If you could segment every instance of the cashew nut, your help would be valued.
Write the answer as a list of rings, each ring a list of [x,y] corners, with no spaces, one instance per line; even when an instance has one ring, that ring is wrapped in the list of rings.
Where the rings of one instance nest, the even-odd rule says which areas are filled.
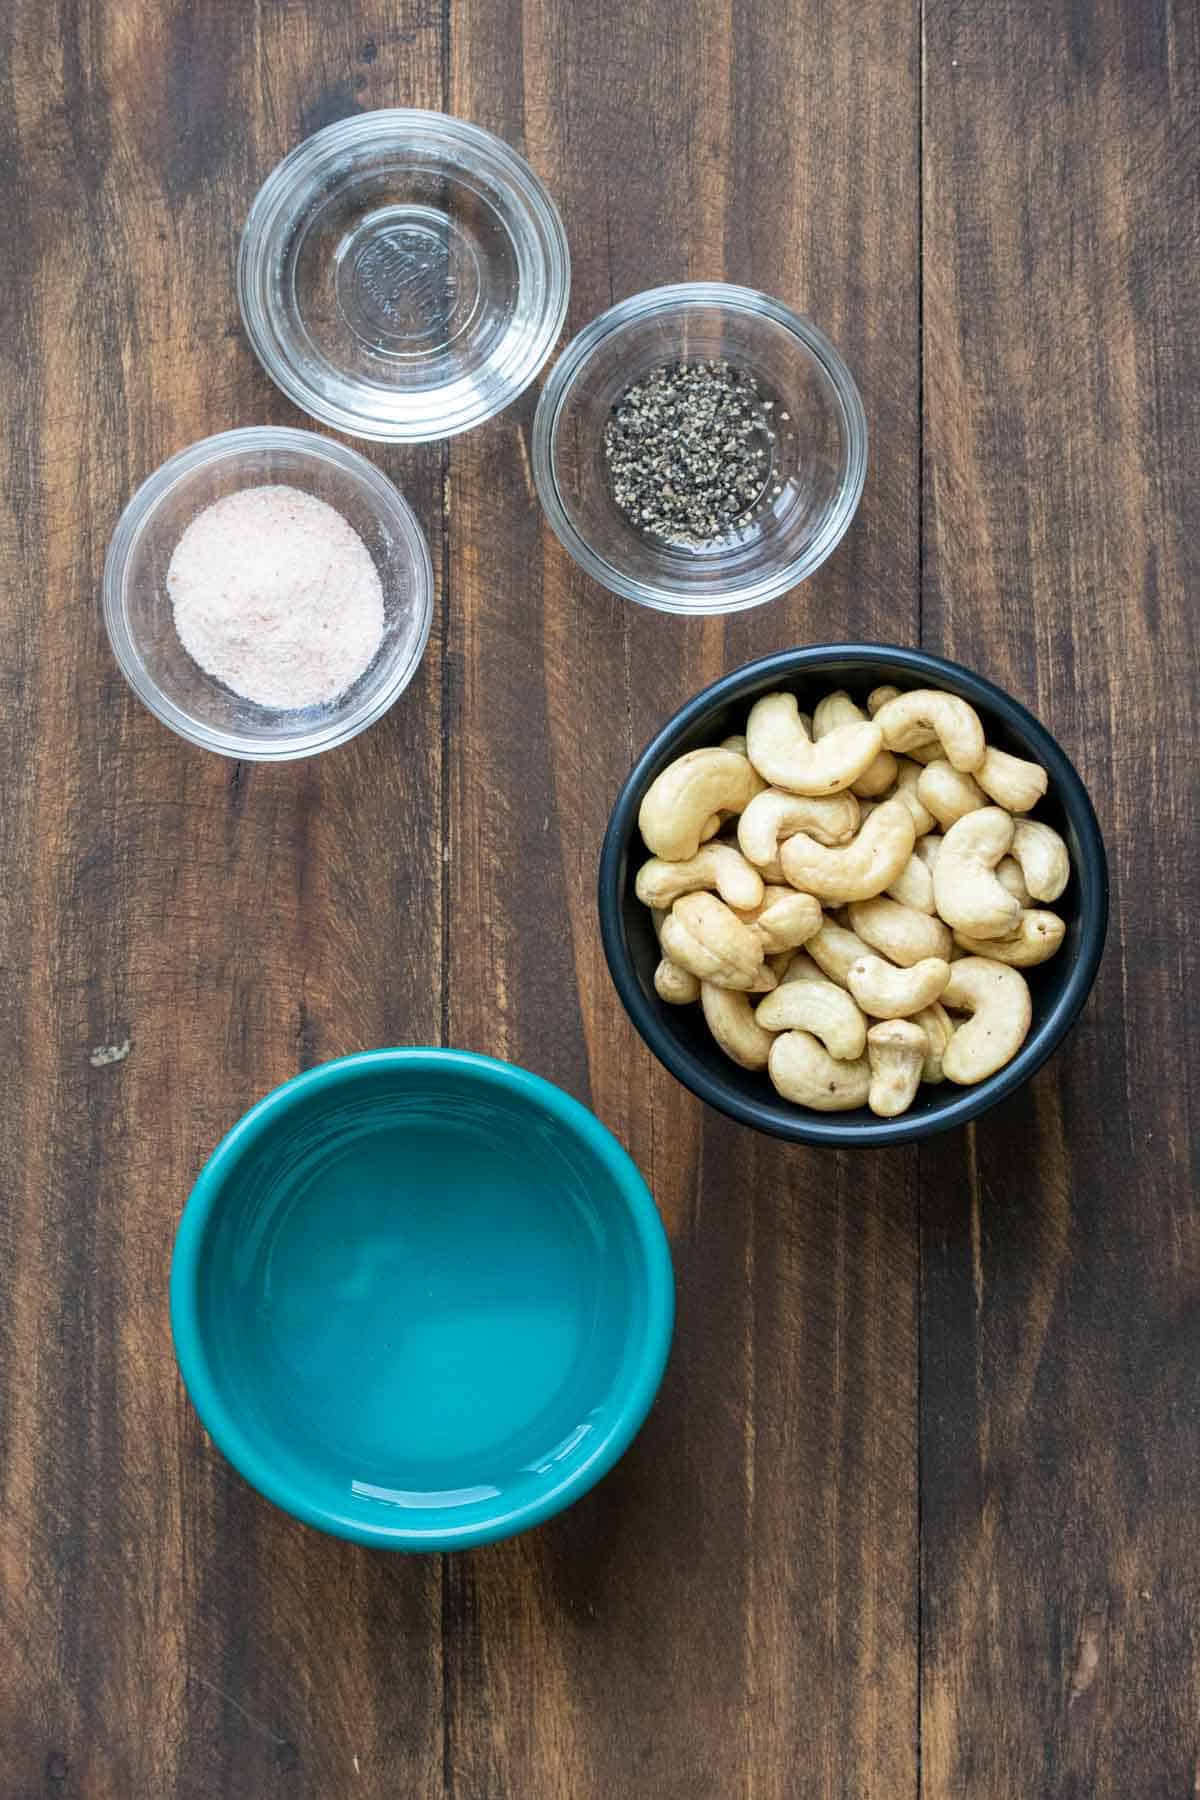
[[[641,802],[638,825],[648,849],[656,856],[672,861],[688,860],[698,851],[702,834],[713,815],[724,811],[741,812],[763,785],[746,757],[725,749],[697,749],[677,759],[657,776]]]
[[[663,923],[661,942],[664,953],[673,961],[705,981],[740,990],[751,990],[763,972],[763,945],[760,936],[711,893],[701,892],[681,896]]]
[[[1025,884],[1024,877],[1020,866],[1010,854],[1001,859],[995,870],[996,877],[1007,891],[1018,899],[1023,909],[1033,906],[1033,898]]]
[[[860,815],[858,802],[850,791],[827,796],[800,796],[769,788],[756,795],[745,808],[738,823],[738,842],[744,856],[752,863],[764,868],[776,862],[780,839],[804,830],[818,842],[829,847],[849,843],[858,828]]]
[[[818,704],[813,715],[811,735],[818,742],[840,726],[866,721],[868,716],[845,691],[838,691],[825,696]],[[864,797],[875,797],[884,794],[895,782],[897,770],[895,757],[888,750],[882,750],[852,786],[853,792]]]
[[[939,757],[926,766],[919,777],[917,790],[920,800],[944,830],[971,811],[986,807],[989,803],[988,797],[973,777],[957,770],[946,760]]]
[[[699,979],[691,972],[673,963],[664,954],[656,967],[653,982],[656,993],[666,1003],[674,1005],[685,1005],[693,1003],[699,998],[700,986]],[[662,931],[668,912],[659,908],[650,908],[650,915],[655,936],[661,948]]]
[[[783,1098],[819,1111],[843,1111],[860,1107],[866,1103],[870,1085],[870,1068],[865,1056],[853,1061],[833,1059],[813,1035],[806,1031],[788,1031],[775,1038],[771,1048],[768,1067],[771,1080]]]
[[[664,956],[657,965],[654,976],[654,985],[657,996],[666,1003],[674,1005],[685,1005],[693,1003],[701,996],[701,985],[698,976]]]
[[[829,1054],[839,1060],[853,1060],[863,1055],[866,1043],[866,1022],[861,1011],[849,993],[817,972],[811,975],[802,972],[783,981],[774,992],[759,1002],[755,1015],[759,1025],[772,1032],[801,1029],[811,1033],[821,1040]]]
[[[919,797],[919,782],[923,771],[921,765],[910,758],[899,757],[896,793],[895,797],[903,801],[911,813],[917,839],[934,830],[936,820]]]
[[[799,950],[788,954],[787,966],[779,972],[779,985],[802,979],[821,980],[827,979],[806,950]]]
[[[742,921],[752,927],[760,937],[767,955],[793,950],[805,942],[819,929],[823,916],[820,904],[812,895],[800,893],[790,887],[772,885],[765,888],[763,901],[755,908],[738,912]]]
[[[946,760],[944,748],[937,738],[932,738],[925,742],[914,744],[909,748],[907,755],[922,765],[927,765],[936,760]]]
[[[1048,773],[1039,763],[1017,757],[989,746],[982,763],[975,773],[979,785],[994,802],[1012,813],[1026,813],[1045,795],[1048,785]]]
[[[908,751],[927,742],[931,735],[937,738],[945,756],[956,769],[969,772],[978,768],[984,760],[986,748],[982,725],[974,708],[957,696],[934,689],[918,689],[900,695],[879,708],[874,720],[881,728],[885,745],[893,751]]]
[[[934,956],[948,961],[953,939],[950,929],[939,919],[881,895],[864,901],[851,903],[848,909],[850,926],[867,945],[893,962],[906,967]]]
[[[992,939],[1011,935],[1017,928],[1021,909],[1018,900],[997,880],[993,869],[1014,842],[1014,823],[1010,814],[997,807],[988,807],[967,814],[947,830],[933,870],[935,900],[939,914],[953,929],[965,931],[975,938]]]
[[[732,734],[717,748],[689,752],[663,770],[643,799],[638,821],[651,856],[637,874],[636,892],[651,911],[662,954],[653,976],[656,994],[671,1005],[700,1000],[715,1042],[741,1067],[767,1070],[782,1097],[824,1112],[869,1106],[881,1117],[895,1117],[911,1104],[920,1082],[979,1082],[1011,1060],[1029,1031],[1033,1007],[1021,969],[1043,963],[1065,942],[1066,923],[1043,905],[1059,897],[1071,876],[1068,846],[1054,828],[1024,816],[1048,791],[1042,765],[987,746],[976,710],[953,694],[882,686],[867,699],[869,718],[845,690],[823,696],[810,721],[790,693],[772,693],[754,703],[743,738]]]
[[[867,704],[867,711],[872,718],[876,716],[881,707],[901,695],[901,691],[897,686],[885,684],[877,687],[868,695]]]
[[[1029,893],[1033,899],[1049,903],[1057,899],[1066,887],[1070,874],[1070,857],[1065,842],[1053,828],[1039,821],[1021,819],[1016,822],[1011,848],[1012,855],[1020,867]]]
[[[887,891],[889,896],[902,904],[922,913],[933,914],[935,909],[931,871],[925,860],[916,853],[920,843],[927,840],[919,840],[911,856]]]
[[[880,894],[893,882],[912,854],[915,837],[912,815],[901,799],[884,801],[872,813],[849,846],[831,849],[819,845],[806,833],[798,833],[785,840],[779,853],[786,879],[797,888],[836,904]]]
[[[814,745],[801,719],[795,695],[777,692],[760,698],[750,712],[746,732],[749,758],[757,772],[773,785],[804,795],[830,794],[847,788],[865,772],[883,747],[880,729],[870,722],[841,726]]]
[[[764,995],[774,990],[777,984],[777,976],[765,958],[752,984],[748,989],[740,990],[756,996]]]
[[[889,750],[881,750],[867,769],[851,786],[851,792],[866,798],[882,797],[892,789],[896,781],[897,765],[895,756]]]
[[[765,885],[783,885],[786,880],[778,853],[771,860],[758,866]]]
[[[916,740],[907,753],[923,763],[942,755],[941,747],[932,731],[927,731],[922,737]],[[868,697],[867,705],[870,716],[875,717],[884,704],[901,696],[901,690],[895,686],[884,685],[874,689]]]
[[[963,932],[955,932],[955,943],[970,955],[985,956],[1014,967],[1031,967],[1046,961],[1056,953],[1065,938],[1066,925],[1060,916],[1051,911],[1036,909],[1022,909],[1018,929],[1012,937],[1001,939],[976,939]]]
[[[827,918],[818,931],[806,942],[805,951],[808,957],[821,973],[842,987],[847,987],[849,970],[858,959],[870,953],[870,948],[852,931]],[[796,958],[790,966],[787,979],[794,979],[792,972],[800,958]]]
[[[893,1018],[910,1016],[928,1007],[942,995],[950,976],[950,964],[942,958],[928,958],[906,968],[896,968],[879,956],[868,955],[859,958],[850,968],[847,979],[849,990],[862,1009],[876,1018]]]
[[[727,817],[735,817],[736,814],[719,812],[713,814],[703,827],[701,833],[701,843],[706,842],[717,835]],[[746,757],[746,741],[743,735],[735,734],[722,740],[720,748]]]
[[[638,898],[649,907],[666,909],[685,893],[714,888],[729,906],[737,910],[751,910],[762,903],[764,889],[761,875],[736,848],[725,844],[708,843],[701,847],[694,856],[682,861],[668,861],[655,857],[643,864],[636,877],[635,890]]]
[[[753,1004],[744,993],[734,991],[703,981],[700,985],[700,997],[704,1017],[716,1042],[726,1055],[742,1067],[753,1070],[766,1069],[773,1036],[756,1021]]]
[[[943,1082],[942,1057],[954,1030],[953,1024],[940,1002],[935,1002],[913,1016],[913,1022],[921,1026],[927,1035],[928,1047],[920,1079],[929,1085]]]
[[[968,957],[954,963],[942,999],[947,1008],[972,1015],[956,1028],[943,1056],[943,1073],[948,1080],[961,1085],[971,1085],[984,1079],[1009,1062],[1024,1041],[1032,1021],[1032,1008],[1028,986],[1019,971],[987,957]]]
[[[841,725],[860,722],[868,716],[844,689],[825,695],[818,703],[813,712],[811,734],[816,741]]]
[[[892,1019],[872,1026],[867,1034],[867,1052],[871,1075],[868,1102],[871,1111],[882,1117],[894,1117],[906,1111],[916,1095],[929,1045],[927,1035],[920,1025],[907,1019]]]

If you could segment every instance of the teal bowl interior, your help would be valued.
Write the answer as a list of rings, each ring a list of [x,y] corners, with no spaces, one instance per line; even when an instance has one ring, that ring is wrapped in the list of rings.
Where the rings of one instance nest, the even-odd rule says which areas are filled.
[[[654,1202],[631,1158],[590,1112],[555,1086],[510,1065],[453,1050],[383,1050],[322,1065],[272,1092],[232,1129],[203,1170],[181,1219],[171,1270],[171,1313],[179,1366],[195,1406],[218,1448],[272,1501],[319,1528],[380,1547],[435,1550],[488,1541],[531,1526],[572,1502],[612,1466],[642,1423],[662,1376],[674,1317],[670,1254]]]

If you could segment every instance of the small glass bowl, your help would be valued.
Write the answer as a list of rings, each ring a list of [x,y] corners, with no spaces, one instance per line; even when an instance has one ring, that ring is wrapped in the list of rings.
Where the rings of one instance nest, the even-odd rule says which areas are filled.
[[[428,441],[463,432],[502,410],[533,380],[561,331],[568,298],[570,265],[565,232],[553,202],[524,159],[489,131],[436,112],[390,108],[340,121],[314,134],[284,159],[266,179],[252,204],[242,239],[238,273],[239,302],[248,338],[268,373],[290,399],[312,416],[348,434],[379,441]]]
[[[838,544],[854,515],[864,484],[867,454],[867,422],[856,384],[837,350],[812,323],[764,293],[723,283],[690,283],[650,290],[621,302],[598,317],[568,346],[546,381],[532,431],[534,478],[551,527],[575,560],[604,587],[663,612],[704,614],[738,611],[774,599],[813,573]],[[605,471],[604,432],[614,407],[630,385],[664,364],[724,359],[755,378],[774,421],[767,477],[752,518],[710,546],[681,548],[660,543],[634,525],[611,498]]]
[[[410,508],[393,484],[358,452],[309,432],[283,428],[245,428],[204,439],[172,457],[144,482],[124,509],[109,546],[103,578],[104,617],[113,651],[134,692],[163,723],[191,742],[232,758],[266,761],[294,760],[342,744],[379,718],[410,682],[423,655],[432,617],[433,575],[427,544]],[[372,662],[348,690],[331,702],[295,710],[264,708],[238,695],[197,665],[177,636],[166,579],[172,554],[190,520],[214,501],[246,487],[286,484],[321,498],[341,514],[359,535],[377,566],[384,594],[384,637]]]

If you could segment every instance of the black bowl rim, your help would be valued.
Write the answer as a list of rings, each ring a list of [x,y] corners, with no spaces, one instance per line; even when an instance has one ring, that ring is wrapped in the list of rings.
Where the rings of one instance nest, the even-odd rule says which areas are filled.
[[[1093,985],[1104,948],[1110,906],[1107,860],[1098,819],[1083,780],[1055,739],[1026,707],[991,681],[962,665],[923,650],[878,643],[827,643],[781,652],[745,664],[704,688],[665,723],[641,754],[619,792],[603,842],[599,866],[598,903],[603,946],[611,977],[635,1028],[661,1063],[696,1096],[740,1123],[788,1141],[836,1147],[858,1145],[883,1147],[919,1140],[968,1123],[1014,1092],[1048,1061],[1075,1022]],[[1083,865],[1077,872],[1081,890],[1080,943],[1077,959],[1054,1006],[1009,1064],[978,1085],[955,1090],[937,1110],[859,1125],[840,1115],[824,1116],[778,1102],[748,1100],[717,1079],[663,1026],[638,981],[622,928],[622,847],[634,837],[641,800],[660,763],[681,734],[714,705],[734,701],[745,688],[767,677],[786,681],[835,661],[857,663],[865,668],[898,664],[928,684],[940,683],[1000,714],[1047,770],[1078,833]]]

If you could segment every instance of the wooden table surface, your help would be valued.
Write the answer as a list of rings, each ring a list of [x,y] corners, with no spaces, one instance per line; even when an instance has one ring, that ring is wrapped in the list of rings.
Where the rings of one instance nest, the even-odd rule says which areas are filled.
[[[12,0],[0,10],[0,571],[0,1800],[690,1800],[694,1797],[1181,1800],[1200,1792],[1200,1230],[1195,1144],[1199,890],[1194,737],[1200,554],[1200,44],[1193,0],[663,0],[655,7],[527,0]],[[526,153],[560,202],[575,261],[568,330],[634,290],[691,276],[750,282],[809,312],[838,342],[862,385],[873,441],[862,511],[837,555],[791,598],[722,623],[645,614],[592,586],[550,538],[529,482],[533,396],[451,445],[375,452],[429,532],[439,582],[433,636],[420,676],[386,720],[342,750],[290,767],[234,765],[178,742],[130,697],[105,643],[97,597],[104,548],[124,500],[161,459],[204,434],[251,422],[305,423],[260,372],[240,329],[232,279],[239,228],[260,179],[307,132],[363,108],[437,107],[486,124]],[[673,709],[722,670],[791,644],[848,636],[926,645],[982,669],[1048,721],[1092,787],[1112,858],[1113,928],[1093,1000],[1062,1053],[1019,1096],[969,1129],[902,1152],[836,1155],[775,1145],[701,1109],[648,1055],[617,1005],[597,940],[593,873],[610,803],[638,748]],[[577,1507],[528,1537],[445,1559],[385,1556],[319,1536],[263,1503],[212,1450],[182,1391],[171,1354],[165,1278],[179,1208],[208,1149],[254,1098],[301,1067],[364,1046],[441,1041],[518,1060],[586,1099],[640,1161],[671,1231],[680,1292],[677,1337],[660,1401],[626,1460]]]

